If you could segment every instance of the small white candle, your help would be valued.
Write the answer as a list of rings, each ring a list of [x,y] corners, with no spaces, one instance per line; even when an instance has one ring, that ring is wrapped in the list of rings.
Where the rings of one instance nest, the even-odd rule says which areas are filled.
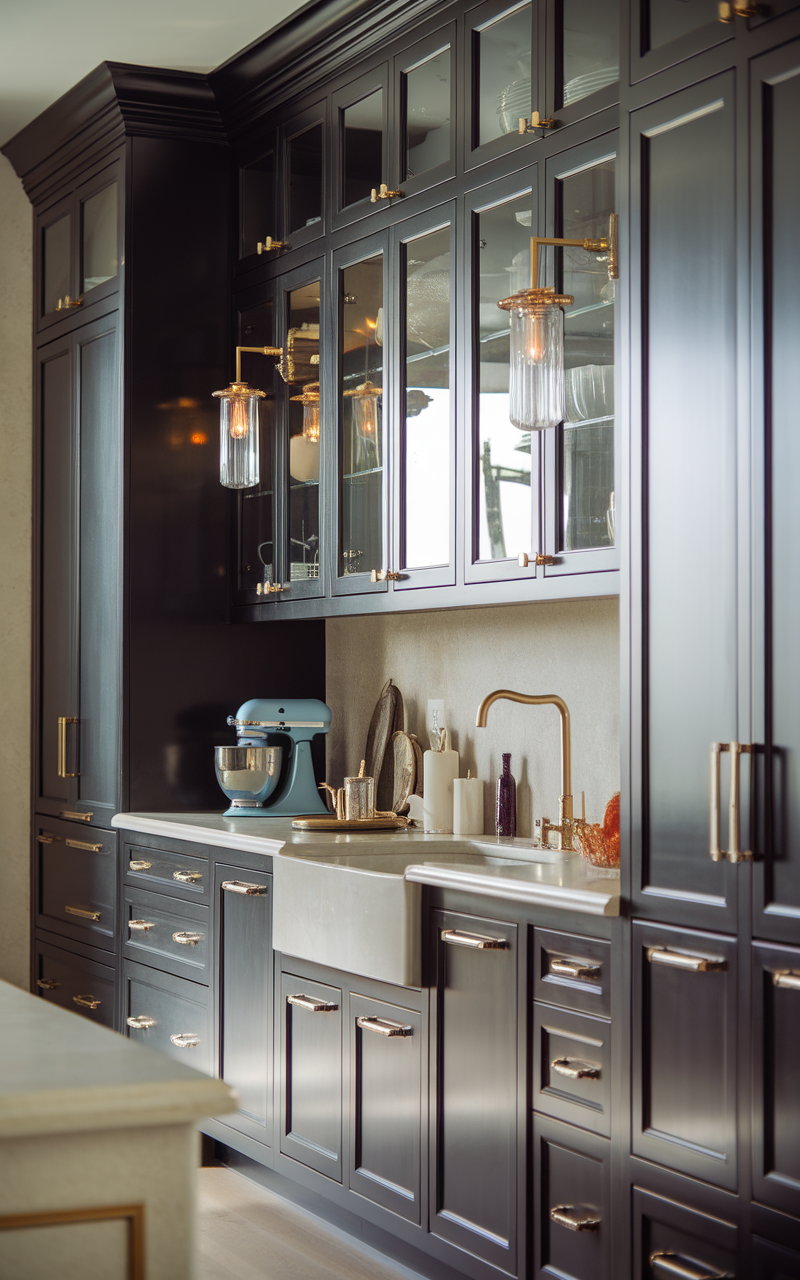
[[[453,750],[425,751],[423,759],[424,778],[423,789],[423,828],[426,833],[453,833],[453,785],[458,776],[459,768],[459,754]]]
[[[469,777],[465,779],[458,778],[454,782],[453,832],[457,835],[484,835],[484,784],[482,780]]]

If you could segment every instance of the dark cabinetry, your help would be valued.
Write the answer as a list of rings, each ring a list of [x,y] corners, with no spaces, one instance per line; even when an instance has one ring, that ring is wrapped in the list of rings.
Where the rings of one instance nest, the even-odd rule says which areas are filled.
[[[96,313],[97,304],[103,304],[119,290],[124,262],[122,237],[123,223],[121,213],[123,206],[122,170],[119,162],[109,163],[107,158],[82,177],[68,194],[63,194],[52,205],[43,202],[36,219],[35,290],[38,328],[44,330],[80,313]]]
[[[573,1280],[606,1280],[611,1275],[612,1237],[610,1143],[605,1139],[577,1133],[569,1126],[536,1116],[533,1132],[533,1276],[538,1280],[550,1277]]]
[[[285,973],[281,976],[281,1151],[341,1183],[342,1177],[342,993],[340,989]]]
[[[41,934],[34,947],[34,990],[44,998],[113,1029],[117,1029],[116,1010],[116,974],[110,964],[101,962],[108,957],[75,944],[68,950],[52,941],[45,941]]]

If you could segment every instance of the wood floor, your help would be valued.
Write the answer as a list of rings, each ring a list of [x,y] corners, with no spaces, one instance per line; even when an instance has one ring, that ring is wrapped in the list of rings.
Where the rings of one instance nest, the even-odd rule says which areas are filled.
[[[386,1261],[368,1246],[355,1245],[341,1232],[227,1168],[213,1167],[199,1169],[198,1257],[198,1280],[418,1280],[410,1270]]]

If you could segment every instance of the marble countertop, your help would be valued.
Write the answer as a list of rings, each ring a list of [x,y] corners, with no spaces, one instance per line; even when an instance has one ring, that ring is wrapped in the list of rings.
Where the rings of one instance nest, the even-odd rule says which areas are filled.
[[[164,1055],[0,980],[0,1138],[151,1125],[191,1123],[205,1117],[225,1114],[236,1109],[236,1092],[226,1085]]]

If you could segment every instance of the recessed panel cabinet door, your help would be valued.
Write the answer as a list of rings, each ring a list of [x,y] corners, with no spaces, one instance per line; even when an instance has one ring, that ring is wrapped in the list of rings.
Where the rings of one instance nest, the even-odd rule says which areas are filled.
[[[670,1199],[656,1195],[635,1186],[633,1190],[633,1234],[634,1244],[633,1277],[637,1280],[675,1280],[679,1277],[713,1280],[745,1280],[737,1265],[737,1228],[730,1222],[694,1209]],[[686,1184],[687,1197],[692,1195],[691,1184]],[[733,1202],[731,1213],[736,1212]]]
[[[284,973],[281,977],[282,1060],[281,1071],[281,1152],[338,1182],[342,1182],[342,990]]]
[[[754,1068],[753,1199],[800,1218],[800,1092],[798,1088],[800,1055],[800,951],[756,945],[753,952]]]

